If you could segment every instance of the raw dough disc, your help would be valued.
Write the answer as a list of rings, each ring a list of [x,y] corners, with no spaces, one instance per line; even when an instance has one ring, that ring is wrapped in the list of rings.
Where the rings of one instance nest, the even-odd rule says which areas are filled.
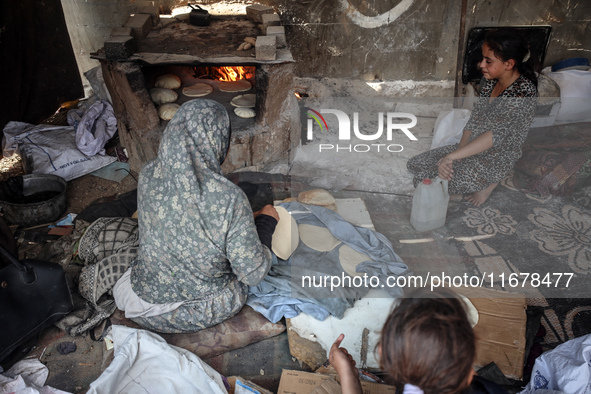
[[[183,88],[182,92],[184,96],[193,97],[200,97],[205,96],[209,94],[213,91],[213,87],[211,85],[203,83],[197,83],[197,84]]]
[[[251,118],[255,117],[256,113],[255,112],[252,108],[248,108],[238,107],[239,108],[235,108],[234,111],[236,115],[242,118]]]
[[[236,107],[255,108],[256,96],[255,94],[243,94],[245,95],[240,95],[233,98],[230,103],[232,106]]]
[[[356,267],[361,263],[365,261],[371,260],[366,254],[360,253],[355,250],[349,246],[345,244],[339,248],[339,262],[341,266],[346,273],[351,276],[363,276],[363,274],[356,272]]]
[[[167,103],[169,104],[164,104],[158,107],[157,111],[159,116],[162,120],[168,120],[172,119],[172,118],[180,106],[177,104],[171,103]]]
[[[150,95],[152,100],[155,104],[160,105],[168,103],[172,103],[176,101],[179,95],[174,91],[170,89],[160,88],[151,88],[150,91]]]
[[[272,250],[280,259],[287,260],[299,244],[299,236],[297,222],[285,208],[281,206],[276,206],[275,208],[279,216],[279,220],[272,236]]]
[[[460,294],[458,294],[461,300],[463,301],[465,310],[469,321],[472,327],[473,327],[477,324],[479,319],[479,315],[477,310],[474,306],[472,302],[466,297]]]
[[[334,237],[330,231],[326,228],[307,224],[299,224],[299,230],[300,240],[307,246],[312,249],[322,252],[327,252],[332,250],[342,242]]]
[[[157,88],[176,89],[180,88],[181,86],[181,81],[179,77],[173,74],[165,74],[163,75],[162,75],[157,78],[154,86]]]
[[[241,92],[250,90],[252,86],[249,81],[245,80],[238,80],[236,81],[225,81],[219,82],[219,87],[220,91],[225,92]]]

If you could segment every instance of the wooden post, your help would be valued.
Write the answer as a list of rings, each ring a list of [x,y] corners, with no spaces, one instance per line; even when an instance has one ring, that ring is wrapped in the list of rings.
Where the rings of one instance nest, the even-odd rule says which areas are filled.
[[[144,77],[139,66],[130,62],[123,63],[112,61],[100,61],[106,86],[109,90],[118,124],[118,131],[121,144],[128,152],[131,171],[139,172],[144,163],[156,157],[159,142],[161,134],[160,121],[155,107],[152,103],[149,93],[146,88]]]

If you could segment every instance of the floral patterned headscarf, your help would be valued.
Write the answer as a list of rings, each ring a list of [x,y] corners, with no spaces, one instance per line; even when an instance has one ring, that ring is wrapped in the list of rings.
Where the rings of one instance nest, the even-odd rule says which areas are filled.
[[[230,123],[227,111],[222,105],[212,100],[199,99],[190,101],[182,105],[167,126],[162,137],[157,159],[147,164],[141,171],[138,188],[138,212],[140,235],[140,251],[138,261],[132,271],[132,287],[141,298],[151,303],[161,303],[198,298],[225,286],[235,275],[239,280],[256,266],[266,264],[269,257],[259,242],[250,205],[242,190],[223,176],[220,166],[227,153],[230,140]]]

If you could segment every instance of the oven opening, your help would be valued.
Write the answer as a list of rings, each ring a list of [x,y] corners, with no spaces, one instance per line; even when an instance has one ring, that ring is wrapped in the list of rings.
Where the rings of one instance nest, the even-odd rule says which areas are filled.
[[[253,125],[258,114],[257,93],[255,82],[256,66],[177,66],[146,66],[142,69],[150,96],[157,110],[162,104],[153,98],[154,88],[161,88],[159,81],[164,75],[173,74],[180,82],[180,86],[171,89],[176,93],[176,100],[169,102],[179,106],[190,100],[197,99],[211,99],[223,104],[228,112],[233,130],[245,129]],[[168,121],[161,118],[161,126],[165,127]]]

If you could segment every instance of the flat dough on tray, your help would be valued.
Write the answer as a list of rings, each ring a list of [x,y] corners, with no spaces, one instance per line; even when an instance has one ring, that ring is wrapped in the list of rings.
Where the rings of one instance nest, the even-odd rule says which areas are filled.
[[[230,104],[235,107],[253,108],[255,107],[256,99],[256,95],[254,94],[245,94],[243,95],[239,95],[235,97],[231,100]]]
[[[347,245],[342,245],[339,249],[339,262],[341,266],[346,273],[351,276],[363,276],[363,273],[356,272],[356,267],[363,262],[367,261],[372,259],[368,255],[358,252],[349,246]]]
[[[250,90],[252,86],[250,82],[246,80],[238,80],[236,81],[225,81],[219,82],[219,87],[220,91],[225,92],[241,92]]]
[[[183,95],[190,97],[200,97],[205,96],[209,94],[213,91],[213,87],[211,85],[203,83],[198,83],[192,86],[184,87],[182,91]]]
[[[276,206],[275,208],[279,216],[279,220],[272,236],[272,250],[280,259],[287,260],[295,250],[299,243],[299,235],[297,223],[290,213],[282,206]]]
[[[334,237],[328,228],[306,224],[300,224],[298,227],[300,240],[311,249],[322,252],[327,252],[333,250],[337,246],[341,244],[341,241]]]

